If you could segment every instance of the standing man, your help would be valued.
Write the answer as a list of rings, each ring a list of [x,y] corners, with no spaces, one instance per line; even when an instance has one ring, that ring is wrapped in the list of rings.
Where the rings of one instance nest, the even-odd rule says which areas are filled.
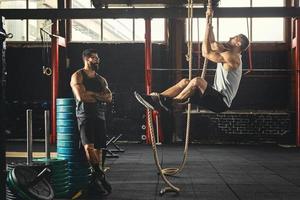
[[[76,115],[82,144],[84,147],[87,159],[93,170],[93,177],[101,181],[104,191],[110,194],[111,190],[111,186],[105,179],[105,177],[101,167],[104,160],[103,149],[106,148],[106,138],[105,115],[105,104],[112,102],[112,94],[109,88],[106,79],[95,72],[99,66],[99,58],[96,50],[92,49],[87,49],[83,51],[82,56],[84,66],[72,75],[70,84],[76,100]]]
[[[154,110],[161,110],[171,111],[173,102],[177,103],[187,102],[188,98],[192,104],[198,105],[217,113],[223,112],[229,109],[237,93],[242,75],[242,64],[241,53],[247,49],[249,45],[249,40],[245,35],[241,34],[231,37],[228,42],[223,44],[216,42],[214,36],[210,18],[211,18],[214,12],[209,8],[206,13],[206,18],[207,22],[204,40],[202,46],[202,56],[217,64],[217,66],[213,85],[208,84],[206,80],[202,79],[201,77],[197,77],[191,80],[183,79],[179,82],[161,93],[153,93],[149,95],[141,95],[135,92],[135,96],[138,101],[147,108]]]

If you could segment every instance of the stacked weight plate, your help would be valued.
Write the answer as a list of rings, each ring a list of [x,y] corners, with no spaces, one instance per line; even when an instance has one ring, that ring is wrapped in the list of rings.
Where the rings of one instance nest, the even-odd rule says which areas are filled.
[[[8,180],[7,179],[6,190],[6,200],[15,200],[20,199],[14,194],[15,193],[11,191],[8,186],[9,182],[8,184]],[[6,170],[7,168],[7,176],[14,167],[14,164],[8,164]]]
[[[51,175],[50,182],[52,187],[54,191],[54,194],[56,198],[63,198],[68,196],[70,189],[70,179],[68,167],[68,164],[66,160],[54,159],[40,158],[34,160],[34,163],[39,163],[47,165],[51,170]]]
[[[6,199],[10,199],[31,200],[39,199],[48,200],[52,200],[54,196],[54,193],[52,188],[46,177],[41,177],[41,179],[36,179],[41,170],[49,166],[37,166],[33,165],[29,166],[25,164],[19,164],[17,165],[12,165],[8,166],[8,171],[6,180],[8,191],[9,189],[9,194],[7,194]],[[32,182],[37,181],[34,183]]]
[[[72,98],[65,98],[61,99],[57,99],[56,103],[57,105],[57,155],[58,159],[63,159],[67,160],[70,178],[70,194],[73,194],[80,190],[85,189],[88,185],[90,178],[91,174],[88,163],[86,159],[84,151],[82,147],[80,149],[80,143],[76,117],[75,112],[75,100]]]

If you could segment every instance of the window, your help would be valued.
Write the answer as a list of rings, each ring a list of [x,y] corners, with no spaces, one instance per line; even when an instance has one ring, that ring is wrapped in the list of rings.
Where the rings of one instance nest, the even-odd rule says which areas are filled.
[[[13,38],[9,39],[6,40],[9,41],[39,41],[41,40],[40,33],[40,28],[45,28],[45,30],[50,31],[51,29],[51,21],[49,20],[6,20],[6,31],[13,34]],[[57,1],[49,0],[0,0],[0,8],[18,9],[18,8],[22,9],[31,8],[29,9],[50,8],[57,8]],[[50,40],[49,36],[44,39]]]
[[[145,28],[145,19],[90,19],[88,20],[72,20],[72,41],[79,42],[115,42],[144,42]],[[151,32],[153,42],[160,42],[165,40],[165,19],[152,19],[151,22],[152,27]]]
[[[94,41],[101,41],[101,20],[99,19],[81,19],[79,20],[72,20],[72,33],[71,35],[72,39],[70,40],[75,41],[85,41],[89,42]]]
[[[133,41],[133,20],[131,19],[104,19],[103,22],[103,41]]]
[[[268,0],[252,0],[252,6],[255,7],[284,7],[285,5],[285,1],[283,0],[270,0],[272,1]]]
[[[155,19],[152,19],[151,22],[151,38],[152,42],[160,42],[165,41],[165,19],[159,18]],[[144,42],[145,38],[145,20],[143,19],[135,19],[135,30],[134,34],[135,38],[134,40]]]
[[[252,33],[252,40],[255,41],[261,42],[266,41],[270,42],[277,41],[284,41],[284,19],[282,18],[253,18]]]
[[[229,38],[242,33],[243,34],[247,36],[248,35],[247,28],[247,18],[220,18],[219,21],[219,41],[228,41],[229,39]]]
[[[250,33],[252,36],[252,42],[284,42],[284,18],[221,18],[215,19],[213,20],[218,20],[218,23],[213,23],[214,31],[216,38],[220,41],[228,41],[228,38],[241,33],[249,37]],[[220,7],[276,7],[285,7],[285,0],[241,0],[227,0],[225,1],[220,1]],[[205,19],[201,18],[199,21],[200,31],[199,36],[201,42],[204,36]],[[194,20],[193,25],[193,40],[194,42],[198,41],[197,32],[197,20]],[[247,20],[249,27],[249,33],[248,35]]]

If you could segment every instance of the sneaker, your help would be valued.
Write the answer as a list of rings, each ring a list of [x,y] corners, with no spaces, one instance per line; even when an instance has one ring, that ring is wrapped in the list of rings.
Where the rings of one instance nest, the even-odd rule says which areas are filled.
[[[149,95],[145,95],[134,92],[135,98],[146,108],[151,110],[155,110],[159,111],[163,110],[164,111],[171,112],[173,107],[172,106],[173,99],[172,98],[163,96],[158,93],[152,93]]]
[[[92,183],[95,184],[96,187],[99,192],[100,192],[105,196],[109,195],[112,191],[112,188],[110,183],[106,180],[105,174],[100,168],[98,169],[93,171],[92,174]]]
[[[138,102],[142,104],[145,108],[152,110],[159,110],[159,106],[160,107],[158,103],[158,99],[154,97],[153,99],[153,96],[140,94],[135,91],[134,94],[134,95]]]

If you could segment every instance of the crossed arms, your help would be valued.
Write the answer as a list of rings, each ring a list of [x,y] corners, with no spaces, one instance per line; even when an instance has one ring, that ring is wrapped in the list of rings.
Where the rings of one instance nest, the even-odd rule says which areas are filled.
[[[104,90],[100,92],[97,92],[87,91],[83,84],[83,79],[82,75],[78,72],[76,72],[72,75],[71,80],[70,84],[76,99],[79,101],[90,103],[97,102],[95,101],[111,102],[112,100],[112,94],[108,86],[107,82],[104,77],[98,76],[99,79],[98,79],[104,86]]]

